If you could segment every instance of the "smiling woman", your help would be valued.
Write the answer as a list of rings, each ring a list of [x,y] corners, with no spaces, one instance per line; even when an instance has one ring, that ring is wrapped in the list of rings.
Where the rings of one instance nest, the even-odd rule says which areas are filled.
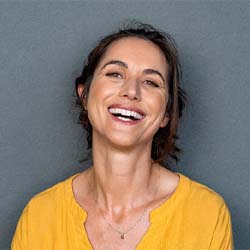
[[[75,81],[77,103],[81,109],[79,121],[87,131],[88,147],[92,149],[93,165],[82,172],[68,178],[32,198],[25,208],[19,221],[12,243],[12,249],[142,249],[184,249],[233,249],[233,239],[230,213],[223,198],[217,193],[208,187],[192,180],[183,174],[172,172],[168,167],[168,160],[172,158],[178,161],[179,148],[175,145],[179,121],[187,99],[186,93],[180,86],[181,71],[176,47],[172,38],[149,25],[138,23],[124,28],[103,38],[91,52],[85,62],[82,73]],[[167,160],[167,167],[162,166],[163,160]]]

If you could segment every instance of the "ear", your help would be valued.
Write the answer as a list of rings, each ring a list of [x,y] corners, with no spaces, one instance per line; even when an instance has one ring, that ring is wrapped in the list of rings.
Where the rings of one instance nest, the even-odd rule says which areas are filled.
[[[77,90],[79,96],[83,96],[82,95],[84,91],[84,85],[83,84],[79,84]]]
[[[162,128],[166,126],[168,123],[170,119],[169,113],[167,112],[166,112],[160,125],[161,128],[162,126]]]
[[[83,84],[79,84],[77,89],[79,97],[80,96],[81,97],[83,95],[84,91],[84,85]],[[84,97],[83,101],[83,105],[86,110],[87,110],[87,101]]]

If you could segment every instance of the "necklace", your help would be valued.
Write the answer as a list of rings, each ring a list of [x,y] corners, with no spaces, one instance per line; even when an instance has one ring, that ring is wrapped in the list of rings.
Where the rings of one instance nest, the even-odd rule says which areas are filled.
[[[94,187],[91,191],[93,194],[94,201],[95,201],[97,205],[101,215],[104,220],[112,229],[118,233],[119,233],[120,237],[122,240],[124,239],[126,234],[136,227],[138,224],[142,219],[148,208],[146,205],[142,213],[135,223],[130,227],[127,230],[123,231],[117,229],[110,223],[107,220],[103,214],[99,204],[95,195],[94,194]],[[159,164],[158,176],[157,180],[157,184],[154,191],[153,200],[155,197],[159,187],[160,177],[160,166]]]

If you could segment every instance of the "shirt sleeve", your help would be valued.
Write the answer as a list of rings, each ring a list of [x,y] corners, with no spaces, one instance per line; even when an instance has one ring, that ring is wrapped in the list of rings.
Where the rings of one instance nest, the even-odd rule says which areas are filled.
[[[213,235],[210,247],[210,250],[233,250],[234,248],[232,225],[230,213],[228,208],[224,201],[220,209],[217,221]]]
[[[12,240],[11,246],[11,250],[28,250],[28,204],[24,209],[16,227],[16,230]]]

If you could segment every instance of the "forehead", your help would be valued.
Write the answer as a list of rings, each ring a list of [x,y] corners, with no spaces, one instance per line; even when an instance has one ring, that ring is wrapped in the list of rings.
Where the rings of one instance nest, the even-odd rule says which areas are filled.
[[[140,38],[134,37],[127,37],[125,38],[121,38],[111,43],[102,57],[99,64],[100,66],[109,60],[112,60],[116,59],[124,61],[130,66],[135,66],[143,68],[153,68],[161,71],[165,76],[167,73],[168,64],[164,54],[160,48],[155,44],[151,41]]]

